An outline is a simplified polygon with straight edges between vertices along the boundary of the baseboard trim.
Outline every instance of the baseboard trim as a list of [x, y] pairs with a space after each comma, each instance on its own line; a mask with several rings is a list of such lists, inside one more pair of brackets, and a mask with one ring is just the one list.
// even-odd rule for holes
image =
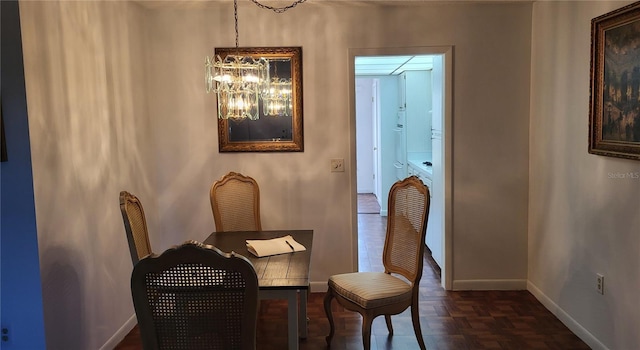
[[310, 291], [313, 292], [326, 292], [328, 287], [327, 285], [327, 281], [323, 281], [325, 282], [310, 282]]
[[137, 319], [135, 313], [123, 324], [123, 325], [99, 350], [111, 350], [115, 348], [129, 333], [134, 328], [137, 323]]
[[486, 279], [488, 280], [454, 280], [452, 287], [453, 291], [472, 290], [527, 290], [527, 280], [523, 279], [508, 279], [492, 280]]
[[527, 290], [542, 304], [575, 334], [589, 346], [592, 350], [607, 350], [609, 349], [594, 336], [582, 326], [566, 312], [548, 297], [534, 284], [529, 281], [527, 283]]

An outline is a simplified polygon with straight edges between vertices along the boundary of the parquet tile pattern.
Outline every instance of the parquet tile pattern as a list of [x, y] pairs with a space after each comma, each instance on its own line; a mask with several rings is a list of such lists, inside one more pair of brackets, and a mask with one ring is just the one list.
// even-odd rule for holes
[[374, 194], [370, 193], [358, 193], [358, 214], [379, 214], [381, 209], [378, 203], [377, 199]]
[[[467, 291], [455, 292], [445, 291], [440, 285], [440, 270], [430, 258], [426, 258], [420, 290], [420, 311], [422, 332], [427, 348], [432, 350], [471, 349], [590, 349], [577, 337], [527, 291]], [[285, 300], [262, 300], [260, 306], [257, 337], [258, 350], [281, 350], [287, 348], [287, 309]], [[381, 259], [384, 236], [385, 218], [375, 214], [359, 214], [360, 267], [362, 271], [380, 270], [382, 266]], [[389, 338], [383, 316], [373, 321], [371, 344], [372, 350], [393, 349], [419, 349], [414, 335], [409, 310], [393, 317], [394, 335]], [[362, 349], [361, 330], [361, 317], [357, 313], [344, 310], [334, 302], [333, 309], [336, 332], [330, 350]], [[329, 331], [329, 325], [324, 313], [323, 304], [324, 293], [311, 293], [308, 302], [308, 338], [300, 341], [300, 350], [327, 349], [325, 338]], [[115, 348], [119, 350], [135, 350], [142, 349], [137, 327]]]

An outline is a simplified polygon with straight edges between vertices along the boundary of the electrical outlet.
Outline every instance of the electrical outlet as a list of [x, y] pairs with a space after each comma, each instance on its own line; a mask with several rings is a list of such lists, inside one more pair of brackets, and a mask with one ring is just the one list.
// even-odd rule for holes
[[344, 172], [344, 159], [340, 158], [338, 159], [331, 159], [331, 172]]
[[1, 329], [1, 334], [0, 336], [3, 343], [8, 343], [10, 339], [10, 335], [9, 328], [4, 326]]
[[597, 278], [596, 283], [597, 283], [596, 288], [599, 294], [604, 294], [604, 277], [603, 275], [598, 273], [597, 275], [596, 273]]

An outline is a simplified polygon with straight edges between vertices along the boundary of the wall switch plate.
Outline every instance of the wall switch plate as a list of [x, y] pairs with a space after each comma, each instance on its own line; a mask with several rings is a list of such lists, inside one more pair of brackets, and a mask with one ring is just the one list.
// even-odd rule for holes
[[596, 283], [596, 290], [597, 290], [599, 294], [603, 295], [604, 293], [604, 277], [603, 275], [598, 273], [597, 275], [596, 273], [597, 278]]
[[338, 158], [340, 159], [331, 159], [331, 172], [344, 172], [344, 159], [342, 158]]

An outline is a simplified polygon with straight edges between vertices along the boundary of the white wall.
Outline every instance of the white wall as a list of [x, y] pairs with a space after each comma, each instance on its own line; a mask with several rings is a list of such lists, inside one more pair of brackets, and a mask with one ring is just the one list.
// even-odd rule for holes
[[38, 235], [46, 341], [48, 349], [97, 349], [107, 342], [121, 326], [134, 322], [129, 280], [132, 266], [119, 207], [118, 195], [121, 190], [128, 190], [138, 195], [143, 203], [149, 222], [152, 246], [156, 251], [162, 248], [157, 241], [160, 217], [154, 207], [159, 192], [152, 182], [155, 172], [152, 145], [151, 121], [147, 112], [147, 97], [144, 77], [145, 54], [143, 35], [144, 15], [138, 5], [125, 2], [39, 2], [23, 1], [20, 6], [34, 185], [35, 207]]
[[[201, 92], [202, 71], [199, 62], [217, 46], [232, 46], [234, 38], [231, 4], [220, 2], [181, 4], [141, 2], [145, 6], [155, 5], [149, 13], [148, 63], [148, 94], [155, 102], [149, 104], [149, 113], [155, 123], [158, 188], [165, 189], [159, 203], [160, 216], [165, 220], [161, 247], [174, 243], [176, 232], [187, 232], [188, 238], [196, 238], [213, 228], [206, 196], [201, 195], [213, 180], [230, 170], [252, 174], [261, 185], [262, 198], [270, 200], [262, 212], [265, 228], [313, 228], [316, 232], [311, 278], [319, 287], [330, 274], [351, 269], [354, 260], [350, 226], [352, 218], [348, 210], [355, 189], [348, 176], [355, 160], [350, 159], [351, 129], [356, 120], [350, 113], [346, 56], [350, 48], [432, 46], [448, 43], [455, 46], [454, 61], [454, 191], [454, 279], [458, 288], [477, 286], [494, 287], [493, 281], [506, 281], [524, 289], [526, 278], [526, 233], [528, 169], [528, 132], [531, 5], [527, 3], [429, 4], [414, 2], [381, 3], [317, 1], [307, 3], [283, 14], [275, 14], [248, 3], [239, 3], [240, 46], [303, 46], [303, 66], [305, 152], [277, 154], [216, 154], [215, 99]], [[347, 162], [346, 173], [329, 173], [330, 158], [344, 158]], [[325, 259], [329, 253], [343, 259]], [[271, 27], [276, 20], [279, 24], [277, 30]]]
[[[141, 195], [151, 226], [152, 247], [158, 252], [187, 239], [203, 239], [214, 227], [207, 196], [210, 183], [232, 169], [255, 177], [261, 187], [263, 228], [309, 228], [315, 230], [311, 275], [314, 290], [323, 289], [330, 274], [350, 271], [355, 265], [352, 199], [356, 191], [351, 175], [351, 148], [355, 120], [349, 100], [348, 49], [450, 45], [454, 46], [453, 248], [453, 287], [521, 286], [527, 275], [528, 142], [531, 3], [458, 3], [309, 1], [281, 15], [260, 9], [250, 2], [239, 2], [240, 46], [303, 46], [304, 153], [218, 153], [214, 97], [203, 90], [203, 61], [216, 47], [234, 46], [233, 11], [231, 2], [20, 2], [25, 49], [25, 70], [32, 145], [36, 210], [42, 274], [47, 343], [50, 348], [99, 348], [125, 332], [133, 312], [128, 283], [131, 265], [117, 201], [118, 192], [124, 188]], [[345, 173], [330, 173], [330, 158], [345, 158]]]
[[[567, 1], [563, 2], [536, 2], [534, 6], [533, 27], [530, 156], [529, 251], [529, 289], [595, 349], [640, 349], [638, 330], [640, 322], [640, 197], [640, 179], [631, 177], [611, 178], [610, 173], [640, 174], [640, 162], [588, 154], [589, 87], [590, 59], [590, 19], [623, 6], [630, 2]], [[595, 289], [596, 273], [605, 275], [605, 295], [599, 295]]]

